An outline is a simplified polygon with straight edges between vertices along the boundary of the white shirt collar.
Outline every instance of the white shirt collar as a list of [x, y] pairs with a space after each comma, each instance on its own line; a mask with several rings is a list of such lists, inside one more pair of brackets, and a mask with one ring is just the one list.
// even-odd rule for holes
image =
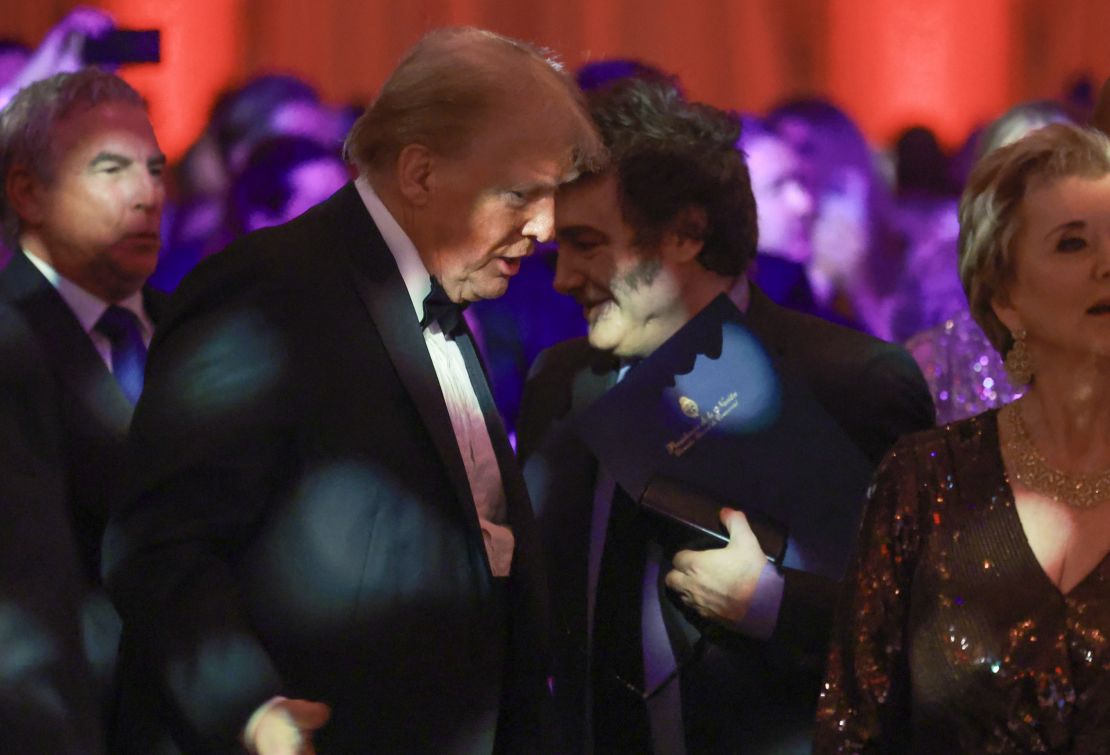
[[395, 260], [409, 295], [418, 320], [424, 317], [424, 301], [431, 289], [431, 278], [414, 244], [397, 222], [376, 193], [364, 175], [360, 175], [355, 181], [355, 186], [362, 200]]
[[[99, 320], [110, 304], [63, 276], [46, 261], [23, 249], [24, 254], [55, 289], [73, 313], [86, 333], [91, 333]], [[114, 304], [132, 311], [138, 317], [144, 339], [148, 340], [152, 333], [153, 327], [144, 310], [142, 292], [141, 290]]]

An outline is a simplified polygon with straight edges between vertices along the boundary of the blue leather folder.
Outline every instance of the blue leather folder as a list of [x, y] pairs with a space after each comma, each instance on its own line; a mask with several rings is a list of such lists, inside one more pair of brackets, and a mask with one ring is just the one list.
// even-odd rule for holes
[[728, 542], [717, 516], [721, 505], [745, 511], [765, 553], [777, 564], [839, 579], [847, 567], [872, 470], [868, 461], [787, 364], [779, 364], [745, 323], [744, 316], [724, 294], [713, 301], [652, 354], [632, 367], [622, 380], [576, 417], [577, 429], [602, 466], [631, 497], [661, 517], [690, 531]]

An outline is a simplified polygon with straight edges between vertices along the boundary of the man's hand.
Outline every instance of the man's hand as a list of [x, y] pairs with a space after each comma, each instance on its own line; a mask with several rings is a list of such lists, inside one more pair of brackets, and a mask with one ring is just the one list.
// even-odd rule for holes
[[313, 755], [314, 751], [311, 740], [312, 732], [324, 725], [330, 717], [331, 711], [326, 704], [304, 700], [278, 698], [270, 703], [261, 711], [257, 720], [253, 720], [248, 728], [246, 740], [248, 750], [256, 755]]
[[760, 574], [767, 561], [743, 513], [725, 507], [720, 513], [720, 518], [729, 533], [730, 541], [727, 547], [702, 551], [682, 550], [673, 557], [674, 569], [667, 574], [665, 580], [667, 587], [675, 591], [683, 603], [703, 617], [734, 630], [747, 613], [756, 589]]

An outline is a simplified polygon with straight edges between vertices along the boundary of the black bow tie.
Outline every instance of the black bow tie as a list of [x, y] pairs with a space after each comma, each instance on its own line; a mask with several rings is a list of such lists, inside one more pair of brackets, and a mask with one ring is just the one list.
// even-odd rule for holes
[[423, 301], [424, 315], [420, 323], [422, 328], [426, 328], [433, 322], [438, 323], [441, 331], [446, 336], [452, 337], [462, 331], [464, 321], [462, 313], [466, 305], [453, 302], [434, 275], [431, 279], [431, 290]]

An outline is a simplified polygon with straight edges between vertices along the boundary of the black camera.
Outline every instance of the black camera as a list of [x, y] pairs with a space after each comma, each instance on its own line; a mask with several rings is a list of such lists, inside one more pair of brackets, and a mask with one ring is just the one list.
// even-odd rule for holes
[[86, 40], [83, 51], [84, 63], [92, 65], [116, 65], [132, 63], [160, 62], [160, 30], [139, 30], [117, 29], [98, 37], [91, 37]]

